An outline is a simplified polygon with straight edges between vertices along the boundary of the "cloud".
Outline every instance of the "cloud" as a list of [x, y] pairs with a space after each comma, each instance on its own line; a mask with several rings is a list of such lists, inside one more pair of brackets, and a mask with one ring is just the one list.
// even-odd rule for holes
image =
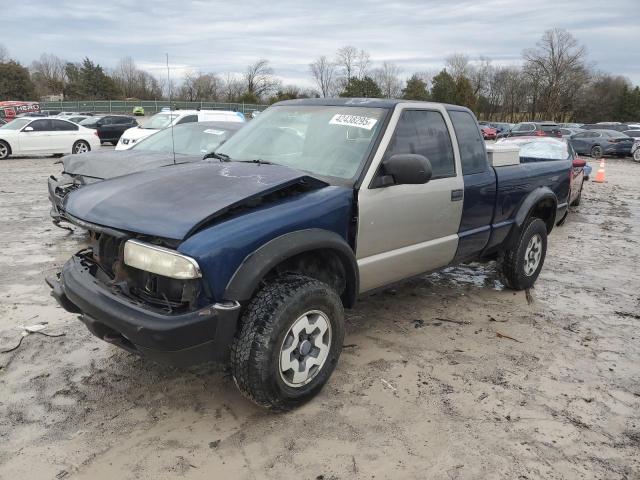
[[321, 2], [282, 0], [271, 2], [244, 0], [229, 2], [194, 0], [156, 0], [152, 2], [136, 0], [84, 1], [66, 0], [3, 0], [3, 41], [12, 55], [27, 64], [45, 51], [76, 62], [87, 56], [107, 67], [113, 67], [122, 56], [132, 56], [141, 67], [155, 74], [163, 74], [164, 56], [167, 51], [176, 75], [187, 71], [242, 72], [247, 64], [259, 58], [269, 58], [275, 71], [284, 81], [311, 84], [307, 64], [320, 54], [333, 54], [338, 47], [349, 44], [368, 50], [376, 62], [387, 60], [398, 63], [407, 76], [413, 71], [440, 68], [448, 54], [461, 51], [473, 57], [486, 56], [501, 64], [519, 64], [522, 50], [534, 45], [546, 29], [556, 27], [567, 28], [588, 48], [590, 60], [601, 70], [628, 76], [636, 83], [640, 83], [640, 65], [628, 51], [640, 42], [640, 29], [637, 25], [637, 0], [609, 0], [604, 8], [600, 0], [583, 0], [520, 2], [505, 0], [464, 1], [378, 0], [351, 2], [328, 0]]

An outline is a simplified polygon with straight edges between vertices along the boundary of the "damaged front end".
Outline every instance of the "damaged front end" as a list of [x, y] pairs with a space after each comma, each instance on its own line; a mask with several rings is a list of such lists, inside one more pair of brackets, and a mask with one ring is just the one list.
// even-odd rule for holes
[[100, 181], [100, 179], [95, 179], [78, 175], [72, 175], [64, 173], [58, 178], [52, 175], [48, 179], [48, 191], [51, 204], [50, 214], [55, 225], [68, 230], [70, 227], [62, 226], [60, 222], [65, 222], [69, 223], [64, 206], [65, 200], [70, 193], [86, 185]]
[[145, 356], [160, 362], [182, 366], [214, 360], [221, 361], [226, 359], [236, 320], [237, 312], [233, 305], [212, 305], [202, 286], [201, 278], [171, 278], [125, 264], [125, 246], [129, 240], [170, 252], [177, 246], [173, 241], [139, 236], [85, 223], [71, 217], [72, 222], [89, 231], [90, 246], [73, 256], [64, 266], [60, 274], [47, 280], [58, 303], [69, 312], [80, 314], [80, 318], [93, 334], [130, 352]]

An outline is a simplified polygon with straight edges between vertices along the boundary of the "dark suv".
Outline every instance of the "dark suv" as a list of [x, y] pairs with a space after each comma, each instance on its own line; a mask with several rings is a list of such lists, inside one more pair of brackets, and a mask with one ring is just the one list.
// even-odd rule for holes
[[556, 123], [548, 122], [524, 122], [516, 124], [510, 131], [503, 132], [498, 136], [501, 138], [523, 136], [542, 136], [561, 137], [560, 127]]
[[119, 115], [107, 115], [105, 116], [96, 116], [88, 118], [80, 123], [84, 127], [96, 129], [101, 142], [102, 143], [112, 143], [114, 146], [118, 142], [123, 133], [128, 129], [137, 126], [138, 123], [134, 117]]

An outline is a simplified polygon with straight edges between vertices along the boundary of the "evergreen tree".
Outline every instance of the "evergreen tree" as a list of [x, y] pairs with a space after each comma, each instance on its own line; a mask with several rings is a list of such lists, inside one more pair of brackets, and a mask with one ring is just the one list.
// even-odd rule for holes
[[456, 82], [455, 87], [455, 91], [454, 104], [458, 105], [465, 106], [473, 110], [475, 110], [477, 100], [473, 93], [473, 89], [469, 80], [465, 77], [461, 75]]
[[27, 69], [12, 59], [5, 63], [0, 63], [0, 100], [15, 100], [19, 101], [36, 100], [36, 95], [35, 86], [31, 80]]
[[402, 92], [402, 98], [409, 100], [419, 100], [424, 101], [429, 100], [429, 94], [426, 83], [415, 74], [410, 78], [408, 79], [405, 87]]
[[432, 79], [431, 100], [435, 102], [452, 103], [452, 104], [456, 102], [456, 83], [451, 75], [444, 69]]
[[377, 83], [369, 76], [366, 76], [361, 79], [353, 77], [350, 78], [345, 86], [344, 90], [340, 93], [340, 97], [351, 97], [374, 98], [381, 98], [383, 95], [381, 90]]

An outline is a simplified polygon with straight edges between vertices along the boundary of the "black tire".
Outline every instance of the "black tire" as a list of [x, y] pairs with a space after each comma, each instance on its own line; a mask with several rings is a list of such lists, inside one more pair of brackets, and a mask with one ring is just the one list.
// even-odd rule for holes
[[571, 206], [579, 206], [581, 201], [581, 195], [584, 185], [584, 180], [581, 184], [579, 193], [577, 197], [571, 204]]
[[[72, 151], [73, 154], [87, 153], [87, 152], [91, 151], [91, 148], [87, 141], [82, 140], [78, 140], [73, 144]], [[85, 149], [82, 151], [78, 151], [82, 149]]]
[[[546, 255], [547, 245], [547, 231], [545, 222], [538, 218], [529, 218], [525, 224], [519, 239], [513, 249], [507, 250], [504, 255], [502, 266], [503, 279], [506, 286], [511, 289], [520, 290], [531, 288], [535, 282], [543, 266]], [[535, 235], [538, 235], [541, 242], [540, 251], [540, 256], [537, 266], [533, 272], [528, 275], [525, 269], [525, 257], [529, 243]]]
[[598, 145], [594, 145], [591, 149], [590, 154], [591, 158], [598, 159], [603, 157], [603, 154], [602, 147]]
[[640, 162], [640, 148], [637, 148], [633, 154], [633, 157], [634, 161], [639, 162]]
[[8, 159], [11, 153], [11, 149], [8, 143], [4, 142], [5, 141], [0, 141], [0, 160]]
[[[338, 294], [326, 284], [306, 276], [290, 274], [269, 282], [252, 298], [241, 317], [241, 327], [231, 348], [231, 368], [234, 380], [243, 395], [258, 405], [276, 410], [287, 410], [302, 404], [317, 394], [328, 380], [336, 365], [341, 352], [344, 336], [344, 311]], [[329, 321], [330, 329], [330, 337], [326, 359], [306, 384], [294, 387], [286, 384], [280, 366], [280, 356], [291, 327], [309, 311], [323, 312]]]

